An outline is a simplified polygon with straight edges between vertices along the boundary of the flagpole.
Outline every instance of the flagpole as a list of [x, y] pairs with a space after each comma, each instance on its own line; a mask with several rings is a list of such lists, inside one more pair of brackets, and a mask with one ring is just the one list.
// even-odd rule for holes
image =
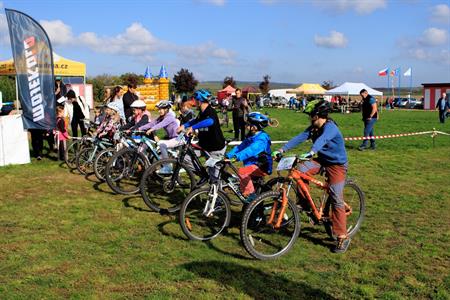
[[412, 66], [410, 69], [410, 94], [412, 97]]
[[401, 95], [401, 69], [399, 66], [398, 71], [398, 96], [400, 99]]
[[390, 87], [390, 77], [389, 79], [390, 75], [389, 73], [390, 71], [388, 68], [387, 70], [387, 89], [389, 93]]

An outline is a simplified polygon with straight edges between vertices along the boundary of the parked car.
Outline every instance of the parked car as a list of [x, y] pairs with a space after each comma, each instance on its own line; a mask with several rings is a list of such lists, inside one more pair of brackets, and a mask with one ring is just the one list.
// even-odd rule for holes
[[417, 100], [414, 98], [402, 98], [396, 97], [398, 98], [394, 98], [394, 107], [405, 108], [415, 108], [415, 107], [417, 104]]

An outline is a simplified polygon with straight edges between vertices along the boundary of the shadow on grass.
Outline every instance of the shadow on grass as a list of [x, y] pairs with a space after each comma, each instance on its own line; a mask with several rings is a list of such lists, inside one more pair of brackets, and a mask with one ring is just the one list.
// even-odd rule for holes
[[246, 294], [250, 297], [256, 299], [337, 299], [322, 291], [311, 287], [305, 283], [301, 282], [295, 282], [282, 275], [278, 275], [275, 273], [267, 273], [255, 268], [241, 265], [229, 262], [209, 261], [191, 262], [180, 266], [202, 278], [215, 280], [220, 285], [225, 285], [233, 288], [239, 292]]
[[[313, 243], [313, 244], [322, 246], [327, 248], [331, 250], [335, 243], [328, 239], [328, 237], [323, 231], [316, 227], [319, 226], [319, 225], [316, 226], [312, 227], [304, 227], [301, 229], [299, 237], [303, 238]], [[317, 234], [321, 235], [320, 236], [316, 237]]]
[[[178, 218], [174, 217], [171, 217], [171, 219], [166, 221], [159, 224], [158, 225], [157, 227], [160, 233], [166, 236], [168, 236], [178, 240], [187, 241], [189, 241], [189, 239], [183, 235], [176, 235], [173, 233], [165, 229], [165, 226], [171, 224], [178, 224]], [[181, 227], [180, 230], [181, 232]]]
[[145, 209], [141, 207], [137, 206], [132, 203], [130, 203], [130, 200], [137, 199], [141, 199], [141, 196], [139, 195], [135, 195], [137, 196], [131, 196], [127, 197], [122, 200], [123, 206], [127, 208], [131, 208], [137, 211], [142, 212], [154, 212], [153, 210], [149, 209]]
[[[205, 242], [208, 247], [209, 248], [213, 250], [223, 254], [234, 258], [246, 260], [250, 260], [250, 258], [246, 256], [242, 255], [238, 253], [234, 253], [226, 251], [222, 249], [221, 249], [215, 245], [214, 244], [214, 240], [210, 240], [210, 241]], [[226, 231], [222, 233], [222, 234], [235, 240], [239, 242], [237, 243], [240, 243], [240, 238], [239, 234], [231, 233], [230, 233]], [[216, 238], [220, 238], [220, 235], [219, 237]]]
[[101, 182], [96, 176], [94, 172], [90, 173], [86, 173], [84, 176], [87, 181], [97, 183], [97, 182]]
[[108, 187], [106, 182], [96, 182], [93, 184], [93, 188], [97, 191], [108, 194], [112, 195], [116, 195], [116, 193], [101, 188], [102, 184], [103, 186], [107, 186], [109, 190], [109, 187]]

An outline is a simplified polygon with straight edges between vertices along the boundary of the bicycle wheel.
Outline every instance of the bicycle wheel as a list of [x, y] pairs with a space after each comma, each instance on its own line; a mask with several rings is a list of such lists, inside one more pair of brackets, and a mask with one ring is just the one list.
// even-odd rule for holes
[[105, 181], [105, 179], [106, 167], [109, 160], [113, 155], [116, 151], [115, 148], [106, 148], [108, 149], [104, 149], [101, 151], [99, 153], [95, 158], [93, 167], [95, 175], [100, 181]]
[[267, 223], [273, 213], [275, 222], [281, 212], [282, 214], [281, 201], [282, 199], [280, 191], [271, 191], [261, 195], [247, 207], [244, 213], [241, 225], [240, 234], [241, 239], [246, 250], [253, 257], [261, 260], [274, 259], [288, 252], [294, 245], [300, 231], [300, 218], [295, 203], [289, 199], [288, 204], [282, 216], [282, 221], [279, 228], [275, 228], [274, 225]]
[[276, 128], [277, 127], [279, 126], [279, 121], [277, 119], [271, 118], [270, 119], [269, 126], [272, 127]]
[[[156, 212], [167, 211], [171, 213], [179, 210], [182, 202], [193, 189], [196, 182], [195, 176], [192, 171], [183, 165], [180, 166], [176, 159], [169, 158], [167, 159], [162, 159], [151, 165], [142, 177], [140, 184], [140, 191], [144, 201], [147, 206]], [[177, 174], [174, 174], [173, 171], [178, 169]]]
[[139, 185], [143, 174], [150, 164], [148, 159], [142, 153], [138, 152], [134, 149], [125, 148], [115, 153], [107, 163], [105, 173], [105, 178], [108, 185], [115, 193], [127, 195], [134, 194], [139, 192]]
[[[351, 181], [346, 181], [343, 192], [344, 199], [347, 219], [347, 235], [352, 238], [357, 232], [360, 228], [364, 218], [365, 208], [365, 198], [364, 194], [357, 184]], [[324, 222], [325, 229], [330, 238], [335, 239], [335, 236], [333, 235], [332, 224], [331, 222]]]
[[210, 209], [212, 198], [210, 194], [211, 190], [211, 187], [197, 189], [190, 193], [182, 203], [179, 215], [179, 223], [184, 234], [191, 240], [205, 241], [213, 239], [219, 235], [229, 224], [231, 216], [231, 212], [230, 203], [227, 196], [222, 191], [217, 191], [217, 196], [214, 208]]
[[76, 161], [76, 157], [82, 147], [82, 143], [81, 140], [76, 140], [73, 142], [69, 144], [65, 151], [65, 162], [68, 167], [73, 170], [77, 168]]
[[89, 174], [94, 172], [93, 167], [93, 163], [95, 159], [96, 152], [96, 148], [94, 147], [86, 147], [88, 148], [83, 148], [77, 156], [76, 159], [76, 166], [78, 171], [83, 175]]

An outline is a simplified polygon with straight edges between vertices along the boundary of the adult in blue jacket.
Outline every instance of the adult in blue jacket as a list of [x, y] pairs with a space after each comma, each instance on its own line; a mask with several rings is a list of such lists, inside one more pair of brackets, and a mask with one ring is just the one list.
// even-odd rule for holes
[[254, 112], [247, 115], [247, 128], [249, 134], [240, 145], [234, 147], [231, 151], [226, 154], [227, 158], [237, 161], [243, 161], [244, 167], [238, 169], [238, 174], [241, 180], [240, 183], [240, 187], [241, 191], [248, 201], [253, 201], [256, 197], [254, 186], [252, 181], [252, 177], [261, 177], [272, 173], [272, 157], [270, 156], [271, 150], [271, 143], [270, 136], [262, 130], [269, 125], [269, 120], [267, 116], [257, 112]]
[[334, 121], [328, 118], [330, 110], [330, 106], [328, 102], [323, 100], [315, 100], [308, 103], [304, 111], [310, 116], [311, 125], [303, 132], [292, 139], [280, 149], [272, 154], [276, 155], [280, 152], [284, 152], [295, 147], [306, 140], [311, 139], [313, 143], [310, 151], [300, 156], [302, 158], [311, 158], [317, 153], [317, 159], [306, 161], [300, 165], [300, 171], [309, 175], [316, 175], [320, 170], [322, 165], [325, 169], [329, 189], [328, 191], [331, 202], [331, 220], [334, 235], [337, 237], [337, 243], [332, 252], [341, 253], [346, 251], [350, 243], [350, 239], [347, 235], [345, 205], [343, 197], [343, 191], [345, 183], [348, 163], [343, 136]]

